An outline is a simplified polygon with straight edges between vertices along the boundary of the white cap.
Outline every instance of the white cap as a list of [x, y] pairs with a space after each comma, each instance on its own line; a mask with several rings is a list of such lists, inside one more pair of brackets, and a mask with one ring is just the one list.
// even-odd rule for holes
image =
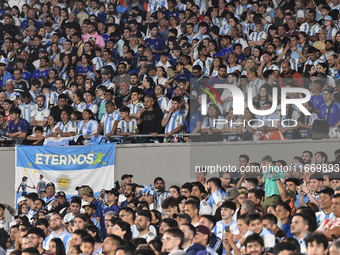
[[18, 198], [17, 202], [19, 205], [19, 203], [27, 200], [27, 198], [23, 196], [22, 196]]

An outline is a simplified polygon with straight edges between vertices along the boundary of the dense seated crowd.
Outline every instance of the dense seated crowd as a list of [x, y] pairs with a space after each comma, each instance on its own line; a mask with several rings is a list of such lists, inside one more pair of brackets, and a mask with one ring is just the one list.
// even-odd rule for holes
[[[261, 139], [268, 133], [279, 132], [283, 139], [309, 138], [314, 120], [323, 119], [328, 122], [329, 130], [336, 130], [340, 126], [339, 67], [340, 34], [338, 23], [339, 1], [284, 0], [279, 3], [275, 0], [254, 1], [154, 0], [68, 1], [7, 0], [0, 4], [0, 41], [1, 45], [0, 76], [0, 136], [13, 138], [16, 143], [41, 144], [54, 142], [56, 137], [74, 144], [86, 144], [85, 140], [119, 135], [125, 137], [121, 142], [188, 142], [196, 140], [217, 140], [232, 141]], [[288, 104], [283, 112], [279, 101], [274, 114], [255, 116], [249, 109], [248, 96], [255, 109], [267, 110], [272, 107], [275, 88], [279, 90], [286, 87], [308, 89], [312, 95], [311, 100], [302, 104], [312, 115], [306, 115], [294, 104]], [[233, 114], [233, 95], [229, 89], [213, 88], [216, 83], [234, 85], [244, 93], [245, 107], [244, 114]], [[202, 110], [202, 96], [209, 94], [206, 114]], [[287, 93], [289, 99], [304, 98], [303, 93]], [[139, 139], [128, 137], [136, 134], [144, 134]], [[202, 134], [200, 138], [186, 134]], [[284, 125], [285, 120], [295, 125]], [[340, 132], [335, 131], [335, 138]]]
[[[23, 177], [22, 182], [17, 190], [18, 196], [17, 203], [14, 208], [6, 204], [0, 204], [0, 253], [11, 255], [46, 255], [85, 254], [123, 255], [142, 254], [149, 255], [182, 254], [239, 255], [243, 254], [260, 255], [264, 254], [285, 255], [335, 255], [340, 253], [340, 178], [339, 171], [340, 149], [334, 152], [334, 161], [323, 151], [316, 152], [304, 151], [301, 156], [295, 156], [291, 164], [279, 159], [274, 161], [269, 155], [260, 158], [259, 163], [250, 161], [249, 155], [239, 155], [239, 172], [220, 172], [218, 177], [211, 177], [203, 167], [196, 174], [196, 181], [183, 183], [179, 186], [167, 183], [167, 190], [163, 177], [157, 177], [150, 183], [135, 183], [132, 174], [124, 174], [110, 190], [95, 191], [86, 184], [76, 188], [79, 194], [68, 199], [64, 191], [56, 191], [54, 182], [46, 183], [42, 175], [36, 188], [27, 185], [27, 177]], [[4, 216], [6, 209], [11, 215], [11, 219]]]

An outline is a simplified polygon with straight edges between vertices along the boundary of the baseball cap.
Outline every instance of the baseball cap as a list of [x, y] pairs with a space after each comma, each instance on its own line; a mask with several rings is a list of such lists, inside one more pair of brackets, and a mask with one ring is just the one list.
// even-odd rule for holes
[[81, 185], [83, 186], [78, 186], [74, 189], [77, 190], [77, 191], [82, 188], [89, 187], [88, 185]]
[[161, 180], [164, 184], [164, 179], [161, 177], [156, 177], [154, 180], [154, 185], [157, 181]]
[[3, 65], [8, 65], [8, 59], [5, 59], [3, 56], [0, 60], [0, 65], [5, 66]]
[[93, 189], [89, 187], [85, 187], [82, 192], [82, 194], [89, 196], [93, 196]]
[[39, 53], [47, 53], [45, 49], [44, 48], [40, 48], [39, 51]]
[[106, 75], [110, 74], [110, 70], [109, 70], [106, 68], [102, 68], [101, 70], [101, 74], [108, 74]]
[[27, 30], [37, 31], [36, 27], [32, 25], [30, 26], [28, 26]]
[[147, 61], [147, 57], [145, 56], [140, 56], [139, 61]]
[[175, 89], [177, 87], [182, 88], [180, 89], [184, 90], [183, 86], [181, 84], [177, 84], [174, 88]]
[[62, 191], [61, 191], [57, 192], [58, 193], [54, 196], [57, 197], [66, 197], [66, 194]]
[[91, 78], [93, 80], [97, 79], [96, 78], [94, 73], [93, 72], [89, 72], [85, 75]]
[[324, 18], [324, 20], [328, 20], [333, 21], [333, 18], [330, 16], [326, 16], [328, 17]]
[[129, 12], [128, 16], [134, 17], [138, 17], [137, 16], [134, 12], [130, 11], [132, 12]]
[[229, 188], [226, 192], [226, 199], [231, 200], [238, 196], [240, 194], [237, 188]]
[[111, 188], [111, 190], [105, 190], [105, 193], [110, 193], [116, 195], [114, 196], [119, 196], [119, 193], [117, 189], [115, 188]]
[[286, 190], [287, 196], [288, 196], [292, 198], [293, 198], [294, 202], [296, 201], [296, 195], [293, 191], [289, 190], [287, 192]]
[[134, 176], [130, 174], [124, 174], [121, 178], [121, 180], [125, 180], [123, 179], [128, 178], [130, 177], [131, 178]]
[[206, 226], [200, 225], [196, 227], [196, 232], [199, 232], [205, 235], [208, 235], [208, 239], [210, 239], [210, 232], [209, 230]]
[[53, 186], [55, 189], [55, 184], [53, 182], [49, 182], [46, 186], [46, 188], [50, 186]]
[[27, 198], [23, 196], [22, 196], [18, 198], [17, 202], [19, 205], [20, 202], [27, 201]]
[[91, 202], [91, 203], [88, 204], [81, 207], [83, 208], [86, 209], [84, 208], [89, 207], [96, 210], [96, 205]]

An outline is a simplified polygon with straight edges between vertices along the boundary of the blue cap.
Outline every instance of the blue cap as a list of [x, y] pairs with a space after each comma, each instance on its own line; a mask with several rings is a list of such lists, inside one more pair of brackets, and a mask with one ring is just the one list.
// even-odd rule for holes
[[328, 17], [324, 18], [324, 20], [328, 20], [333, 21], [333, 18], [330, 16], [326, 16]]
[[85, 75], [89, 76], [92, 80], [96, 80], [94, 79], [96, 78], [94, 73], [93, 72], [89, 72]]

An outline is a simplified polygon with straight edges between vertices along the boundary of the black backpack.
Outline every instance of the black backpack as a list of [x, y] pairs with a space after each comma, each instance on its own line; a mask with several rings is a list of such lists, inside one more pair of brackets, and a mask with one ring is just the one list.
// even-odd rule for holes
[[326, 119], [320, 119], [314, 120], [312, 127], [312, 133], [311, 138], [314, 139], [319, 139], [328, 138], [329, 129], [329, 125], [328, 121], [329, 119], [330, 111], [334, 102], [333, 101], [330, 105], [330, 106], [328, 109], [328, 115], [327, 113]]

